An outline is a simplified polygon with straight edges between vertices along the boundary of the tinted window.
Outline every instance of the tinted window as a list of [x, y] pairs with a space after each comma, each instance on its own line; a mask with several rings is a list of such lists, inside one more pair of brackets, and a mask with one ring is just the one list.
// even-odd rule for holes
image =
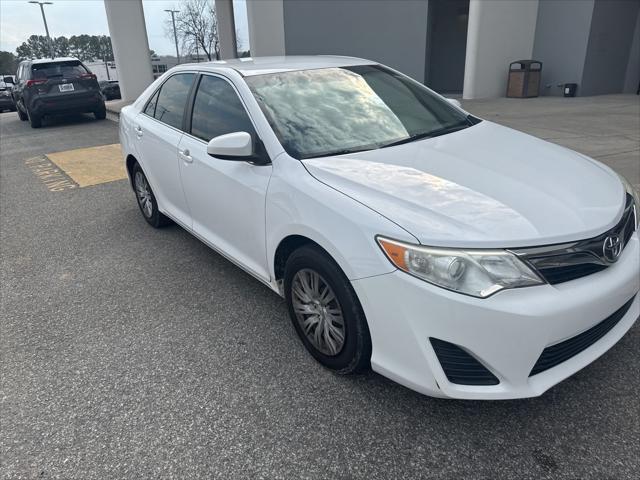
[[195, 74], [189, 73], [187, 74], [178, 74], [171, 77], [162, 85], [157, 100], [154, 117], [160, 121], [177, 128], [182, 128], [182, 124], [183, 114], [190, 88]]
[[144, 110], [144, 113], [148, 115], [153, 117], [155, 114], [156, 105], [159, 92], [156, 92], [152, 97], [147, 104], [147, 105]]
[[203, 76], [197, 92], [193, 109], [191, 131], [193, 135], [207, 141], [217, 136], [234, 132], [243, 131], [254, 135], [254, 128], [240, 100], [232, 86], [226, 81], [216, 77], [208, 76]]
[[63, 62], [57, 62], [38, 64], [32, 65], [33, 79], [44, 79], [60, 77], [61, 78], [72, 78], [81, 76], [81, 75], [89, 73], [87, 69], [78, 61], [67, 61]]

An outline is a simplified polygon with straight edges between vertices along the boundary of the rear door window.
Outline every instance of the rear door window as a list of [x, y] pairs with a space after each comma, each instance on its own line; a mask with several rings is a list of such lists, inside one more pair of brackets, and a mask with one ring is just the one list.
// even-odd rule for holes
[[[190, 89], [194, 79], [195, 74], [191, 73], [177, 74], [169, 78], [162, 86], [158, 95], [154, 113], [154, 118], [175, 128], [182, 129], [183, 116]], [[153, 99], [147, 106], [151, 105]], [[146, 110], [145, 113], [149, 114]]]

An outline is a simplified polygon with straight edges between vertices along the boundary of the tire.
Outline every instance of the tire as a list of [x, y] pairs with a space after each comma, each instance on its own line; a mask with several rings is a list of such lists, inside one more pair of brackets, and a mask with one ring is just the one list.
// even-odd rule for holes
[[16, 108], [20, 120], [23, 121], [27, 121], [28, 119], [28, 118], [27, 114], [22, 111], [18, 105]]
[[[285, 268], [284, 282], [285, 296], [291, 320], [297, 333], [305, 347], [318, 362], [339, 374], [354, 374], [370, 369], [371, 347], [371, 340], [366, 318], [356, 294], [347, 278], [338, 265], [320, 247], [305, 245], [296, 250], [289, 256]], [[322, 282], [330, 288], [335, 297], [335, 301], [328, 302], [322, 312], [322, 304], [308, 307], [311, 303], [304, 304], [304, 300], [299, 294], [304, 278], [316, 273], [320, 281], [318, 291], [322, 292], [320, 297], [330, 297], [330, 292], [323, 290]], [[342, 332], [344, 339], [341, 346], [333, 351], [327, 351], [331, 346], [326, 340], [327, 327], [322, 327], [320, 336], [325, 348], [318, 347], [317, 337], [313, 340], [322, 322], [316, 320], [324, 315], [326, 325], [327, 312], [335, 313], [341, 311], [342, 324], [341, 328], [335, 320], [338, 316], [332, 315], [331, 328]], [[302, 308], [316, 308], [315, 312], [321, 311], [319, 315], [307, 311], [300, 313]], [[339, 344], [338, 337], [329, 333], [329, 337]], [[310, 335], [305, 332], [305, 321]]]
[[42, 125], [42, 117], [38, 115], [28, 112], [28, 117], [30, 124], [32, 128], [40, 128]]
[[106, 108], [103, 106], [102, 108], [93, 112], [96, 119], [99, 120], [104, 120], [106, 117]]
[[[136, 196], [137, 203], [143, 216], [148, 223], [155, 228], [160, 228], [174, 223], [159, 211], [156, 199], [145, 175], [137, 162], [132, 169], [132, 175], [134, 191]], [[146, 184], [146, 197], [141, 191]]]

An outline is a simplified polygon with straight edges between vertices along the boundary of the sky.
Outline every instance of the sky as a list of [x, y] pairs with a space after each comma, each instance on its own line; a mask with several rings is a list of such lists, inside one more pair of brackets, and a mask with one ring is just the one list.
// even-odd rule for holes
[[[45, 12], [50, 33], [52, 37], [86, 34], [93, 35], [109, 35], [109, 33], [103, 0], [52, 0], [54, 5], [45, 5]], [[15, 53], [16, 47], [23, 43], [31, 34], [46, 35], [39, 5], [29, 4], [27, 0], [0, 0], [0, 50]], [[165, 9], [180, 9], [181, 0], [143, 0], [143, 5], [150, 49], [161, 55], [175, 55], [175, 47], [172, 39], [165, 34], [165, 21], [169, 16]], [[236, 26], [239, 36], [239, 41], [245, 49], [248, 45], [248, 27], [245, 0], [233, 0]]]

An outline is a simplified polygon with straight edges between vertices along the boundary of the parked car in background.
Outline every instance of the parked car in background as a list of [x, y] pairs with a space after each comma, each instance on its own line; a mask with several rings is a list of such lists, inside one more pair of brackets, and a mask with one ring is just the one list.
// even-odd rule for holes
[[105, 81], [100, 81], [99, 84], [101, 90], [106, 100], [120, 99], [121, 97], [119, 84], [117, 80], [107, 80]]
[[42, 120], [45, 116], [59, 114], [82, 113], [93, 113], [97, 119], [106, 119], [106, 110], [103, 97], [95, 75], [88, 70], [78, 59], [69, 57], [51, 59], [29, 60], [23, 61], [19, 64], [12, 96], [21, 120], [29, 120], [32, 127], [37, 128], [41, 126]]
[[505, 399], [537, 396], [598, 358], [626, 334], [640, 314], [640, 241], [637, 234], [640, 197], [631, 185], [608, 167], [583, 155], [477, 117], [401, 73], [372, 61], [343, 57], [320, 56], [246, 59], [176, 66], [156, 81], [120, 114], [120, 140], [133, 191], [144, 219], [156, 228], [174, 221], [285, 298], [290, 317], [303, 345], [323, 366], [343, 374], [372, 369], [410, 388], [429, 395], [467, 399]]
[[[13, 80], [11, 76], [6, 76], [4, 77], [0, 77], [4, 80], [0, 80], [0, 112], [7, 110], [15, 111], [15, 105], [12, 98]], [[5, 83], [4, 78], [7, 78]]]

